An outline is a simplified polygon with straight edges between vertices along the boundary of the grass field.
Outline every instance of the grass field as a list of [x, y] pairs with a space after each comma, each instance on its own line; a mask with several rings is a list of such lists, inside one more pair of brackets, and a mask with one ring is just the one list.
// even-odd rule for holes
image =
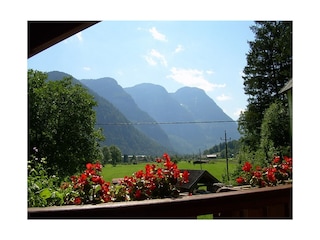
[[[182, 161], [177, 164], [179, 169], [202, 170], [206, 170], [215, 177], [222, 182], [222, 176], [226, 174], [226, 163], [224, 159], [222, 160], [214, 160], [209, 163], [199, 164], [193, 164], [192, 162]], [[102, 170], [102, 175], [105, 180], [111, 182], [113, 178], [121, 178], [125, 176], [130, 176], [139, 170], [144, 170], [147, 163], [140, 163], [135, 165], [131, 164], [126, 165], [124, 164], [120, 164], [115, 167], [109, 164], [104, 166]], [[235, 170], [237, 164], [233, 160], [229, 160], [229, 175]], [[151, 164], [153, 163], [148, 163]]]

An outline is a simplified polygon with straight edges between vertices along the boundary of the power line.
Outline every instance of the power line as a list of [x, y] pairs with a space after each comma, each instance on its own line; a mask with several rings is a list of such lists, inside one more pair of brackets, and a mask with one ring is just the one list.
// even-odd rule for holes
[[161, 125], [178, 124], [200, 124], [219, 123], [235, 123], [240, 121], [232, 120], [216, 120], [214, 121], [185, 121], [167, 122], [122, 122], [104, 123], [98, 123], [95, 125]]

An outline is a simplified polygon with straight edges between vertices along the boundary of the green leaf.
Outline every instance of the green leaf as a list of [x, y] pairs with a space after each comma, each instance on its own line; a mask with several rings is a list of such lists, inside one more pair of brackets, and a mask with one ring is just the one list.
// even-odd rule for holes
[[52, 193], [51, 193], [50, 189], [46, 188], [44, 189], [40, 192], [40, 197], [44, 199], [46, 199], [50, 198]]
[[61, 193], [57, 191], [54, 191], [52, 194], [52, 198], [56, 198], [60, 200], [59, 201], [60, 205], [62, 205], [64, 201], [64, 195]]

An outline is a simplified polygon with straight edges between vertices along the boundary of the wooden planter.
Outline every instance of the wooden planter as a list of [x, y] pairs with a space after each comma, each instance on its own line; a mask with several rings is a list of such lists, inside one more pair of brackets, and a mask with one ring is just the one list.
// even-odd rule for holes
[[207, 214], [213, 214], [213, 218], [232, 218], [285, 219], [292, 219], [292, 184], [282, 185], [281, 186], [249, 189], [242, 189], [235, 191], [205, 194], [189, 196], [185, 195], [175, 199], [156, 199], [140, 201], [122, 202], [116, 202], [93, 205], [69, 206], [62, 206], [39, 208], [28, 208], [28, 219], [178, 219], [197, 218], [197, 216]]

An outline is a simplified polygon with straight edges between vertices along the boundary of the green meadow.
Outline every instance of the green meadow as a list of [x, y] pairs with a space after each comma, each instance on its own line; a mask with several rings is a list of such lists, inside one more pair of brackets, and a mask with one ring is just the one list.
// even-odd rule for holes
[[[146, 163], [139, 163], [135, 165], [133, 164], [119, 164], [115, 166], [108, 164], [103, 167], [102, 171], [102, 175], [105, 180], [111, 182], [113, 178], [121, 178], [125, 176], [132, 176], [132, 174], [140, 170], [144, 170], [146, 164], [153, 164], [153, 162]], [[202, 170], [206, 170], [215, 177], [222, 182], [222, 176], [226, 174], [226, 159], [219, 159], [217, 160], [213, 160], [208, 163], [198, 164], [193, 164], [192, 162], [182, 161], [177, 164], [179, 169]], [[229, 175], [236, 169], [237, 163], [233, 160], [229, 160]]]

